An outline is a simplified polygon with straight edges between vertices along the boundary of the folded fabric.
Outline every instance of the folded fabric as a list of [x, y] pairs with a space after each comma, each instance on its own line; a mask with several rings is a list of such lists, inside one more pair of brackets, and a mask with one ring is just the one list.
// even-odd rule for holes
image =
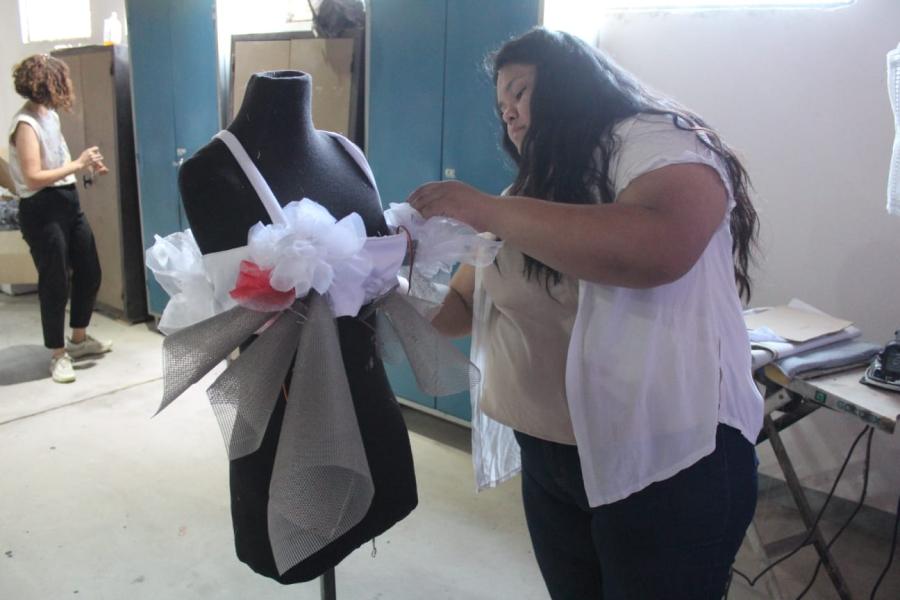
[[762, 348], [755, 348], [751, 347], [751, 371], [755, 372], [758, 369], [772, 362], [775, 358], [774, 353]]
[[824, 346], [796, 354], [776, 361], [775, 365], [787, 376], [797, 376], [814, 371], [866, 364], [872, 357], [880, 351], [881, 347], [875, 344], [863, 341], [843, 341]]
[[[800, 343], [789, 342], [782, 338], [762, 340], [762, 332], [755, 330], [751, 334], [751, 348], [759, 348], [769, 351], [775, 359], [781, 359], [822, 347], [857, 338], [861, 335], [861, 331], [854, 326], [850, 326], [845, 329]], [[754, 337], [760, 341], [752, 341]]]

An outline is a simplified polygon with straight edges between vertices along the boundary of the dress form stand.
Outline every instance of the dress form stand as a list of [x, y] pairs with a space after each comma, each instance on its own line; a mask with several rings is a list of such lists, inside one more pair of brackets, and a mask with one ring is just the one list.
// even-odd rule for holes
[[321, 600], [336, 600], [336, 580], [334, 568], [331, 568], [320, 577], [320, 594]]
[[[359, 546], [379, 535], [410, 513], [418, 502], [408, 433], [376, 349], [374, 321], [342, 316], [337, 322], [342, 357], [375, 491], [368, 513], [357, 525], [284, 573], [279, 574], [272, 555], [267, 518], [268, 491], [285, 405], [284, 394], [279, 398], [258, 451], [230, 462], [231, 510], [238, 558], [259, 573], [287, 585], [320, 577], [322, 599], [336, 599], [334, 566]], [[362, 217], [368, 236], [389, 234], [378, 195], [364, 170], [333, 135], [315, 129], [311, 117], [311, 77], [295, 70], [257, 73], [249, 81], [242, 106], [228, 130], [237, 138], [272, 190], [281, 205], [307, 197], [326, 207], [337, 220], [355, 211]], [[179, 188], [190, 227], [203, 255], [246, 245], [249, 228], [257, 222], [272, 222], [254, 189], [224, 143], [215, 138], [184, 163], [179, 174]]]

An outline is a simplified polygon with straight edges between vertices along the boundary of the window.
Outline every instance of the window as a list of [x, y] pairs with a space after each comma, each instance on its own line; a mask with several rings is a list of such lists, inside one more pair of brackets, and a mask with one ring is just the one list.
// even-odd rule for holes
[[230, 44], [230, 36], [234, 34], [262, 33], [307, 30], [311, 28], [312, 16], [308, 0], [254, 0], [250, 2], [246, 0], [217, 0], [216, 5], [220, 43], [225, 43], [224, 49]]
[[645, 10], [693, 10], [739, 8], [769, 8], [834, 7], [852, 4], [855, 0], [595, 0], [596, 7], [614, 11]]
[[18, 0], [20, 17], [22, 39], [23, 43], [90, 38], [92, 34], [91, 29], [91, 23], [90, 0]]
[[312, 21], [313, 18], [310, 4], [308, 0], [288, 0], [287, 7], [287, 22], [305, 22]]

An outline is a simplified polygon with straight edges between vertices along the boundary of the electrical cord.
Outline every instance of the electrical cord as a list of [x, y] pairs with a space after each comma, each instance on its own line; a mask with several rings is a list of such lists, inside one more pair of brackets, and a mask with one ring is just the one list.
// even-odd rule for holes
[[880, 574], [869, 596], [869, 600], [874, 600], [878, 589], [889, 570], [893, 560], [896, 548], [898, 535], [898, 524], [900, 524], [900, 497], [898, 497], [897, 510], [895, 514], [895, 519], [892, 538], [891, 545], [887, 562], [884, 568]]
[[[871, 447], [874, 429], [870, 428], [867, 439], [862, 491], [859, 499], [853, 511], [840, 528], [826, 545], [826, 552], [836, 541], [855, 517], [863, 505], [866, 497], [869, 478], [870, 467]], [[797, 600], [801, 600], [811, 588], [817, 577], [824, 559], [820, 556], [810, 580], [806, 586], [797, 597]]]
[[828, 493], [822, 507], [818, 512], [812, 524], [808, 529], [808, 533], [798, 546], [773, 562], [766, 567], [752, 579], [734, 567], [732, 571], [746, 581], [752, 588], [760, 578], [773, 568], [791, 557], [810, 543], [819, 522], [830, 502], [858, 443], [867, 432], [872, 431], [871, 426], [866, 426], [858, 435], [852, 444], [847, 454], [831, 488]]

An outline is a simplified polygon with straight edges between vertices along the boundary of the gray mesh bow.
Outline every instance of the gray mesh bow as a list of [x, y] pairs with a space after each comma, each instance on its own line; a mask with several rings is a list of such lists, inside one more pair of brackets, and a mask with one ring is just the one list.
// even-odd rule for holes
[[[268, 321], [273, 320], [206, 390], [232, 460], [252, 453], [259, 448], [292, 360], [294, 365], [269, 491], [268, 528], [276, 565], [281, 575], [358, 524], [368, 511], [374, 490], [342, 358], [336, 322], [326, 299], [314, 292], [280, 314], [253, 311], [239, 306], [171, 334], [163, 342], [164, 395], [158, 413], [200, 379]], [[382, 345], [388, 338], [405, 351], [421, 389], [429, 395], [440, 396], [467, 390], [477, 370], [460, 351], [434, 330], [429, 322], [416, 311], [406, 297], [393, 292], [372, 304], [378, 311], [378, 330]]]

